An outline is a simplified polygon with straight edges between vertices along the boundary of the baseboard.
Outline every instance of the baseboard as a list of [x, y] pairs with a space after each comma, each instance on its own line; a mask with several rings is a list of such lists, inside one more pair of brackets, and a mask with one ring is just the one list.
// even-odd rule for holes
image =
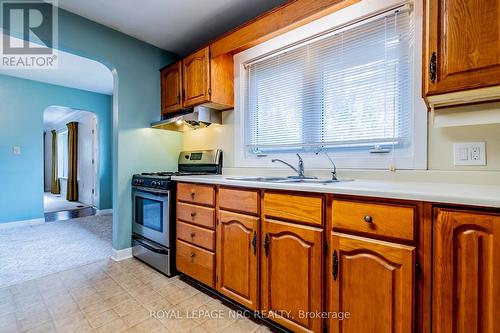
[[120, 250], [112, 249], [112, 254], [111, 259], [113, 259], [115, 261], [120, 261], [131, 258], [132, 256], [132, 247]]
[[113, 213], [113, 209], [104, 209], [102, 210], [96, 209], [96, 215], [102, 215], [111, 214]]
[[10, 228], [26, 226], [39, 225], [45, 223], [45, 219], [43, 218], [39, 218], [35, 219], [17, 221], [14, 221], [10, 222], [0, 223], [0, 229], [6, 229]]

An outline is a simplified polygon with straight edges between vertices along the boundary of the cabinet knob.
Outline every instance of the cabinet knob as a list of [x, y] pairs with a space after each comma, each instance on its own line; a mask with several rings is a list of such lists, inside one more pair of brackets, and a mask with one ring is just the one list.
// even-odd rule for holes
[[195, 253], [191, 253], [190, 256], [191, 258], [195, 257]]
[[372, 216], [368, 215], [367, 215], [364, 217], [364, 221], [368, 223], [372, 223], [373, 221], [373, 220]]
[[191, 197], [194, 198], [195, 196], [195, 192], [193, 189], [191, 192]]
[[197, 235], [193, 232], [190, 234], [191, 238], [193, 238]]
[[190, 213], [191, 217], [195, 217], [196, 215], [196, 211], [195, 213], [194, 211]]

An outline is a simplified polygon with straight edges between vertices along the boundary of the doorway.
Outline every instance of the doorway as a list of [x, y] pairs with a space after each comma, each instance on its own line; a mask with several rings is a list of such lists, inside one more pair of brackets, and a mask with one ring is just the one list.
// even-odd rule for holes
[[[95, 209], [99, 201], [98, 165], [99, 161], [98, 142], [98, 119], [94, 113], [62, 106], [50, 106], [44, 112], [44, 212], [46, 221], [51, 221], [91, 215], [95, 214]], [[68, 197], [68, 186], [72, 186], [68, 181], [71, 167], [77, 169], [77, 186], [76, 196]], [[70, 156], [70, 138], [68, 125], [75, 122], [77, 129], [73, 144], [77, 157], [72, 160]]]

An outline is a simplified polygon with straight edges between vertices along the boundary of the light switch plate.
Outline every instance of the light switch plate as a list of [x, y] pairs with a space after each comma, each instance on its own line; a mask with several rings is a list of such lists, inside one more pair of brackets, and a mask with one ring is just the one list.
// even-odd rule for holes
[[21, 155], [21, 147], [19, 146], [14, 146], [13, 149], [13, 154], [16, 155]]
[[460, 143], [453, 143], [454, 151], [454, 165], [459, 166], [471, 165], [475, 166], [482, 165], [486, 165], [486, 153], [485, 142], [464, 142]]

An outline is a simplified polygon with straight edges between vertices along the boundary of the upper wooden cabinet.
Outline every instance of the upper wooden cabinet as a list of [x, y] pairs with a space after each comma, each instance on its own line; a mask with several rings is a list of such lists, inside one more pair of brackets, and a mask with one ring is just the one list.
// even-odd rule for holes
[[234, 78], [233, 59], [232, 55], [226, 54], [210, 59], [209, 47], [205, 47], [180, 61], [161, 70], [161, 81], [162, 115], [172, 112], [176, 112], [186, 108], [202, 105], [221, 110], [230, 109], [234, 107]]
[[456, 211], [445, 209], [436, 209], [434, 224], [434, 259], [432, 316], [433, 332], [437, 333], [474, 332], [482, 333], [499, 331], [500, 305], [500, 243], [500, 215], [495, 215]]
[[329, 300], [329, 313], [349, 312], [350, 318], [341, 320], [331, 317], [329, 321], [329, 332], [355, 333], [360, 332], [381, 332], [404, 333], [413, 331], [414, 275], [415, 247], [333, 232], [331, 236], [330, 262], [328, 276], [331, 293]]
[[182, 60], [183, 74], [183, 88], [185, 93], [183, 102], [185, 107], [195, 106], [205, 102], [208, 102], [211, 94], [210, 79], [210, 69], [209, 48], [207, 47], [190, 55]]
[[[430, 96], [500, 85], [500, 0], [426, 0], [426, 24], [425, 28], [426, 36], [426, 48], [424, 52], [424, 95], [429, 100], [439, 100], [439, 97]], [[494, 96], [489, 97], [483, 92], [483, 98], [491, 100]], [[458, 95], [454, 94], [449, 98], [456, 99]], [[474, 95], [469, 95], [470, 100], [474, 101]]]
[[183, 62], [179, 61], [161, 70], [161, 101], [162, 115], [163, 115], [180, 110], [182, 107], [182, 63]]

